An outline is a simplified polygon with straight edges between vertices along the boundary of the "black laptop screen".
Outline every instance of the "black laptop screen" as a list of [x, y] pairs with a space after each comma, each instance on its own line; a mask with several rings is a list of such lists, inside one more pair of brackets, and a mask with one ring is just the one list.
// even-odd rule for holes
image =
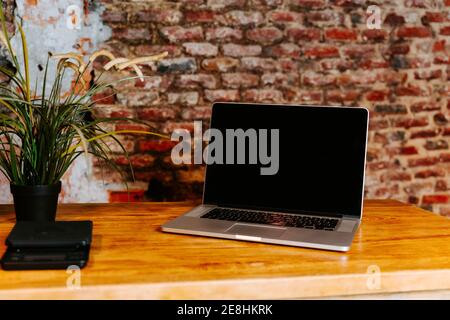
[[[305, 212], [329, 213], [360, 216], [362, 204], [368, 112], [361, 108], [255, 105], [219, 103], [214, 105], [211, 126], [222, 133], [223, 149], [219, 150], [220, 142], [216, 135], [211, 138], [210, 147], [216, 141], [215, 148], [211, 148], [209, 162], [215, 159], [215, 163], [207, 165], [204, 196], [204, 203], [224, 206], [296, 212]], [[245, 156], [239, 146], [239, 137], [245, 141]]]

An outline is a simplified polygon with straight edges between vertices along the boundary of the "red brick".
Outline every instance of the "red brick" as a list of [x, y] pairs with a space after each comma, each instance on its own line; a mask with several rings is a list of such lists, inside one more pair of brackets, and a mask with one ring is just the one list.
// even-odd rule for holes
[[441, 27], [440, 30], [439, 34], [440, 33], [442, 35], [448, 35], [446, 36], [450, 35], [450, 26], [444, 26], [446, 27]]
[[172, 9], [166, 8], [152, 8], [145, 10], [140, 10], [134, 15], [133, 20], [140, 22], [154, 22], [164, 24], [178, 24], [181, 20], [183, 15], [180, 11]]
[[412, 146], [404, 146], [400, 148], [399, 153], [399, 154], [404, 155], [413, 155], [418, 154], [418, 151], [416, 147]]
[[438, 135], [439, 131], [434, 129], [428, 129], [430, 130], [425, 130], [415, 131], [411, 133], [410, 137], [411, 139], [422, 138], [429, 138], [434, 137]]
[[329, 40], [348, 41], [353, 41], [357, 39], [357, 33], [355, 30], [342, 28], [331, 28], [325, 30], [325, 38]]
[[306, 41], [320, 40], [321, 34], [321, 33], [320, 29], [316, 28], [309, 28], [289, 27], [291, 28], [287, 28], [285, 32], [287, 37], [290, 41], [303, 41], [308, 40]]
[[207, 59], [203, 60], [202, 65], [203, 68], [208, 71], [212, 71], [225, 72], [229, 71], [239, 66], [239, 60], [233, 58], [225, 57], [218, 57], [220, 58]]
[[403, 38], [422, 38], [431, 37], [432, 33], [430, 29], [425, 27], [412, 27], [403, 26], [399, 28], [397, 32], [397, 36]]
[[445, 140], [429, 140], [425, 142], [424, 148], [427, 150], [431, 151], [440, 150], [444, 150], [449, 148], [449, 145], [447, 141]]
[[109, 191], [109, 202], [115, 203], [120, 202], [139, 202], [143, 201], [145, 194], [145, 190], [131, 190], [129, 191]]
[[388, 48], [386, 52], [386, 54], [393, 55], [405, 55], [409, 53], [410, 51], [410, 44], [408, 43], [390, 43]]
[[246, 0], [207, 0], [207, 6], [212, 9], [219, 10], [231, 7], [240, 8], [244, 6], [245, 6], [245, 4]]
[[305, 20], [313, 26], [322, 27], [327, 26], [334, 27], [338, 25], [342, 25], [345, 23], [346, 15], [342, 13], [335, 10], [329, 9], [331, 10], [310, 11], [304, 12]]
[[374, 46], [372, 44], [370, 45], [351, 45], [344, 47], [343, 51], [345, 55], [353, 59], [356, 59], [369, 58], [373, 57], [376, 51]]
[[264, 86], [268, 85], [272, 85], [278, 87], [297, 87], [299, 82], [299, 77], [298, 73], [294, 72], [289, 73], [285, 72], [274, 72], [272, 73], [266, 73], [261, 76], [261, 81]]
[[116, 98], [115, 94], [111, 91], [109, 90], [105, 90], [105, 91], [98, 93], [92, 96], [92, 101], [93, 101], [97, 104], [113, 104], [116, 102]]
[[137, 115], [138, 113], [138, 118], [144, 120], [157, 121], [161, 121], [167, 119], [171, 119], [175, 118], [176, 114], [174, 109], [170, 108], [169, 108], [150, 107], [152, 108], [143, 108], [139, 110], [138, 109]]
[[152, 36], [148, 28], [133, 28], [117, 27], [112, 29], [112, 37], [116, 39], [127, 40], [131, 41], [144, 40], [151, 40]]
[[427, 8], [427, 1], [425, 0], [404, 0], [404, 3], [405, 7], [422, 8]]
[[438, 113], [433, 116], [434, 123], [439, 126], [444, 126], [448, 124], [449, 120], [449, 116], [442, 113]]
[[265, 27], [263, 28], [255, 28], [247, 31], [246, 36], [249, 40], [259, 43], [264, 44], [271, 44], [278, 41], [283, 37], [283, 33], [277, 28], [273, 27]]
[[206, 43], [191, 42], [189, 43], [184, 43], [183, 46], [185, 49], [187, 54], [197, 56], [216, 56], [218, 53], [218, 47], [212, 44], [205, 42]]
[[300, 22], [302, 21], [301, 14], [291, 11], [286, 11], [278, 10], [276, 11], [272, 11], [267, 14], [268, 19], [272, 22], [278, 24], [282, 24], [296, 22]]
[[369, 130], [378, 130], [385, 129], [389, 127], [389, 121], [385, 119], [371, 119], [369, 122]]
[[384, 161], [380, 161], [378, 162], [372, 162], [367, 164], [368, 169], [371, 170], [375, 171], [384, 170], [392, 167], [392, 165], [390, 162]]
[[321, 45], [322, 46], [316, 45], [318, 46], [311, 46], [305, 49], [304, 54], [305, 57], [313, 59], [318, 59], [327, 58], [338, 57], [339, 55], [339, 51], [337, 47], [333, 46]]
[[429, 94], [427, 90], [419, 86], [410, 85], [406, 85], [408, 86], [397, 87], [395, 91], [395, 94], [398, 96], [428, 96]]
[[442, 70], [438, 69], [434, 69], [436, 70], [425, 70], [415, 71], [414, 74], [415, 79], [426, 80], [430, 80], [437, 79], [441, 78], [442, 74]]
[[197, 104], [199, 100], [199, 93], [196, 91], [183, 91], [181, 92], [172, 92], [168, 93], [167, 98], [168, 103], [171, 104], [175, 104], [187, 106], [192, 106]]
[[426, 126], [429, 124], [428, 119], [427, 117], [423, 117], [417, 118], [419, 117], [415, 117], [411, 118], [410, 117], [406, 118], [398, 118], [394, 120], [393, 121], [393, 126], [396, 127], [401, 127], [409, 129], [409, 128], [414, 127], [421, 127]]
[[435, 64], [450, 64], [450, 56], [448, 55], [438, 55], [440, 56], [436, 56], [433, 62]]
[[432, 166], [438, 163], [439, 162], [439, 158], [435, 157], [424, 157], [426, 158], [410, 159], [408, 161], [408, 165], [409, 167], [428, 166]]
[[243, 36], [243, 32], [239, 29], [232, 28], [228, 27], [219, 27], [217, 28], [212, 28], [206, 29], [205, 34], [206, 40], [210, 41], [213, 40], [222, 41], [226, 41], [241, 40]]
[[335, 75], [325, 74], [321, 74], [309, 71], [304, 73], [302, 78], [302, 82], [304, 85], [315, 86], [320, 86], [335, 85], [336, 83], [336, 77]]
[[421, 68], [429, 68], [431, 65], [431, 59], [428, 57], [416, 56], [412, 56], [414, 57], [408, 57], [406, 61], [407, 61], [408, 68], [414, 69]]
[[209, 89], [213, 89], [217, 88], [218, 84], [216, 79], [214, 75], [208, 74], [183, 74], [178, 77], [175, 83], [176, 86], [180, 88], [187, 88], [192, 89], [196, 88], [201, 87]]
[[136, 45], [135, 53], [139, 56], [144, 56], [158, 54], [162, 52], [167, 52], [169, 57], [179, 56], [182, 52], [181, 48], [179, 46], [173, 45], [154, 45], [142, 44], [137, 46]]
[[115, 109], [117, 110], [112, 110], [109, 115], [110, 118], [132, 118], [133, 116], [133, 112], [132, 112], [128, 109], [118, 109], [120, 110]]
[[321, 69], [326, 70], [338, 70], [342, 72], [354, 68], [354, 63], [351, 61], [341, 59], [332, 58], [332, 59], [321, 60], [320, 65]]
[[394, 185], [389, 187], [385, 187], [377, 188], [375, 191], [375, 196], [378, 198], [382, 197], [385, 198], [389, 198], [394, 196], [392, 195], [398, 194], [399, 190], [399, 188], [398, 184], [396, 184]]
[[177, 129], [183, 129], [187, 130], [192, 133], [194, 130], [194, 123], [191, 121], [183, 122], [167, 121], [162, 127], [161, 132], [163, 133], [170, 134], [176, 130]]
[[298, 63], [289, 58], [283, 58], [281, 59], [277, 59], [277, 61], [278, 65], [277, 70], [288, 72], [298, 71]]
[[316, 90], [295, 90], [298, 95], [298, 101], [306, 103], [319, 103], [323, 101], [323, 95], [322, 91]]
[[450, 162], [450, 153], [443, 153], [445, 154], [441, 154], [439, 157], [439, 160], [442, 162]]
[[282, 43], [269, 47], [265, 47], [264, 50], [265, 55], [272, 57], [276, 57], [278, 58], [283, 57], [296, 58], [300, 58], [301, 52], [301, 51], [300, 47], [294, 44], [290, 43]]
[[[134, 123], [119, 123], [115, 125], [115, 130], [118, 131], [141, 131], [146, 132], [150, 131], [150, 127], [146, 125], [142, 124]], [[129, 133], [133, 135], [137, 134], [139, 135], [141, 134], [136, 133]]]
[[245, 45], [233, 44], [229, 43], [231, 44], [226, 44], [222, 46], [222, 48], [224, 55], [233, 57], [252, 56], [257, 56], [261, 54], [262, 50], [261, 46], [257, 45]]
[[405, 114], [407, 113], [407, 109], [404, 105], [400, 104], [378, 104], [380, 105], [375, 105], [374, 111], [377, 113], [384, 114]]
[[177, 142], [164, 139], [153, 139], [151, 140], [140, 140], [138, 144], [138, 149], [142, 152], [165, 152], [170, 151]]
[[429, 23], [439, 23], [447, 21], [447, 19], [443, 13], [439, 12], [426, 12], [424, 17], [422, 17], [422, 21], [425, 25]]
[[137, 92], [118, 93], [117, 96], [119, 103], [132, 107], [137, 107], [153, 105], [159, 103], [159, 94], [154, 91], [145, 91], [141, 92], [135, 91]]
[[222, 82], [225, 87], [233, 88], [237, 89], [238, 88], [245, 88], [254, 87], [258, 85], [259, 83], [259, 76], [254, 74], [248, 73], [224, 73], [226, 74], [222, 74]]
[[202, 28], [198, 26], [185, 28], [180, 26], [171, 26], [169, 27], [164, 27], [160, 29], [162, 36], [166, 38], [173, 43], [178, 43], [184, 41], [198, 41], [203, 40], [203, 32]]
[[354, 102], [358, 100], [360, 95], [361, 94], [357, 91], [353, 90], [330, 90], [326, 92], [326, 98], [328, 102], [335, 103], [341, 103]]
[[389, 13], [386, 17], [383, 23], [393, 26], [403, 25], [405, 22], [405, 18], [402, 16], [398, 15], [395, 13]]
[[392, 171], [394, 172], [389, 172], [384, 174], [381, 176], [381, 180], [382, 182], [387, 181], [408, 181], [412, 180], [412, 177], [410, 173], [402, 171]]
[[337, 77], [337, 84], [340, 85], [348, 86], [364, 84], [366, 85], [375, 83], [378, 79], [378, 74], [374, 73], [353, 71], [354, 72], [348, 73], [343, 73]]
[[269, 58], [250, 57], [252, 58], [242, 58], [241, 63], [241, 65], [242, 69], [250, 71], [274, 71], [278, 69], [279, 68], [278, 63], [275, 59]]
[[127, 20], [128, 15], [127, 12], [120, 11], [116, 11], [106, 10], [102, 13], [102, 17], [101, 17], [103, 22], [117, 23], [120, 22], [126, 22]]
[[273, 89], [251, 89], [243, 92], [243, 99], [244, 101], [255, 102], [270, 102], [279, 103], [283, 101], [283, 95], [281, 91]]
[[363, 59], [358, 64], [359, 68], [366, 69], [370, 69], [370, 70], [374, 69], [383, 68], [387, 68], [389, 67], [389, 63], [387, 61], [383, 60], [379, 60]]
[[212, 108], [208, 106], [209, 107], [198, 107], [183, 109], [181, 116], [183, 119], [188, 120], [192, 120], [209, 119], [211, 116]]
[[444, 204], [449, 202], [450, 196], [448, 195], [426, 195], [422, 197], [422, 203], [425, 204], [436, 204], [434, 203]]
[[169, 88], [172, 83], [173, 79], [172, 77], [164, 76], [146, 76], [143, 81], [140, 79], [136, 79], [134, 85], [136, 88], [140, 88], [144, 90], [158, 89], [160, 92], [164, 92]]
[[434, 102], [426, 101], [420, 101], [422, 102], [417, 102], [412, 104], [411, 107], [411, 111], [416, 113], [421, 112], [432, 111], [436, 111], [441, 109], [441, 107], [438, 103]]
[[363, 39], [367, 40], [376, 41], [383, 41], [385, 40], [387, 36], [387, 32], [385, 30], [379, 29], [371, 29], [369, 30], [364, 30], [362, 34], [363, 38]]
[[317, 9], [324, 8], [326, 4], [323, 0], [290, 0], [290, 3], [295, 6], [298, 7], [308, 9]]
[[372, 90], [366, 93], [366, 99], [369, 101], [381, 101], [385, 100], [388, 94], [389, 93], [385, 90]]
[[440, 40], [436, 41], [433, 45], [433, 52], [438, 52], [445, 51], [446, 44], [446, 40]]
[[225, 101], [230, 101], [232, 102], [241, 100], [240, 99], [240, 95], [238, 90], [226, 90], [220, 89], [222, 90], [205, 90], [205, 99], [208, 101], [214, 102]]
[[450, 217], [450, 206], [446, 206], [440, 205], [439, 208], [439, 214], [442, 216], [446, 217]]
[[185, 10], [184, 13], [185, 20], [188, 22], [205, 23], [210, 22], [214, 22], [215, 20], [215, 13], [214, 11], [206, 10], [197, 10], [193, 11], [189, 10]]
[[136, 169], [140, 169], [152, 166], [154, 164], [155, 158], [154, 156], [147, 154], [136, 154], [128, 157], [124, 156], [120, 156], [115, 159], [116, 164], [118, 165], [127, 166], [131, 164], [132, 167]]
[[248, 11], [234, 10], [228, 12], [223, 16], [217, 19], [220, 22], [228, 25], [239, 26], [258, 26], [264, 22], [264, 18], [260, 11]]
[[423, 170], [415, 173], [415, 178], [422, 179], [424, 179], [434, 177], [444, 177], [446, 172], [440, 169], [426, 169], [428, 170]]
[[446, 191], [450, 190], [448, 186], [446, 181], [444, 180], [439, 180], [437, 181], [436, 182], [435, 187], [435, 191]]

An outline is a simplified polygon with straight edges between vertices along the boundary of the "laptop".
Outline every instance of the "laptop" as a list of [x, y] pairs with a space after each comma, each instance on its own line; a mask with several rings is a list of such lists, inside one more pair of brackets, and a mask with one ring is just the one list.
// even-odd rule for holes
[[213, 106], [207, 147], [202, 154], [206, 157], [206, 167], [203, 200], [201, 204], [183, 215], [163, 225], [162, 230], [166, 232], [213, 237], [339, 251], [348, 251], [362, 218], [363, 209], [364, 183], [368, 127], [368, 109], [357, 107], [253, 104], [237, 103], [215, 103]]

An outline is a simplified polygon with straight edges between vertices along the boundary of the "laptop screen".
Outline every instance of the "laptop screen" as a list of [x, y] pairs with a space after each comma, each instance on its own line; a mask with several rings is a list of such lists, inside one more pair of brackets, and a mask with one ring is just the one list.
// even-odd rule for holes
[[205, 151], [207, 155], [207, 164], [204, 195], [204, 203], [231, 207], [299, 213], [304, 212], [360, 216], [362, 203], [368, 116], [367, 110], [360, 108], [264, 105], [215, 103], [210, 125], [214, 130], [208, 132], [209, 144]]

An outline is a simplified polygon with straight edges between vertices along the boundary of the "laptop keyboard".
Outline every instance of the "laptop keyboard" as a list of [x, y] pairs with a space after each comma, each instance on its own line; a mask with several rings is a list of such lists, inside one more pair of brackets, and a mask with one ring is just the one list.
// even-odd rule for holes
[[233, 209], [225, 208], [216, 208], [203, 215], [201, 218], [243, 222], [247, 223], [264, 224], [278, 226], [302, 228], [331, 231], [335, 230], [339, 219], [332, 218], [305, 216], [294, 214], [284, 214], [264, 212]]

